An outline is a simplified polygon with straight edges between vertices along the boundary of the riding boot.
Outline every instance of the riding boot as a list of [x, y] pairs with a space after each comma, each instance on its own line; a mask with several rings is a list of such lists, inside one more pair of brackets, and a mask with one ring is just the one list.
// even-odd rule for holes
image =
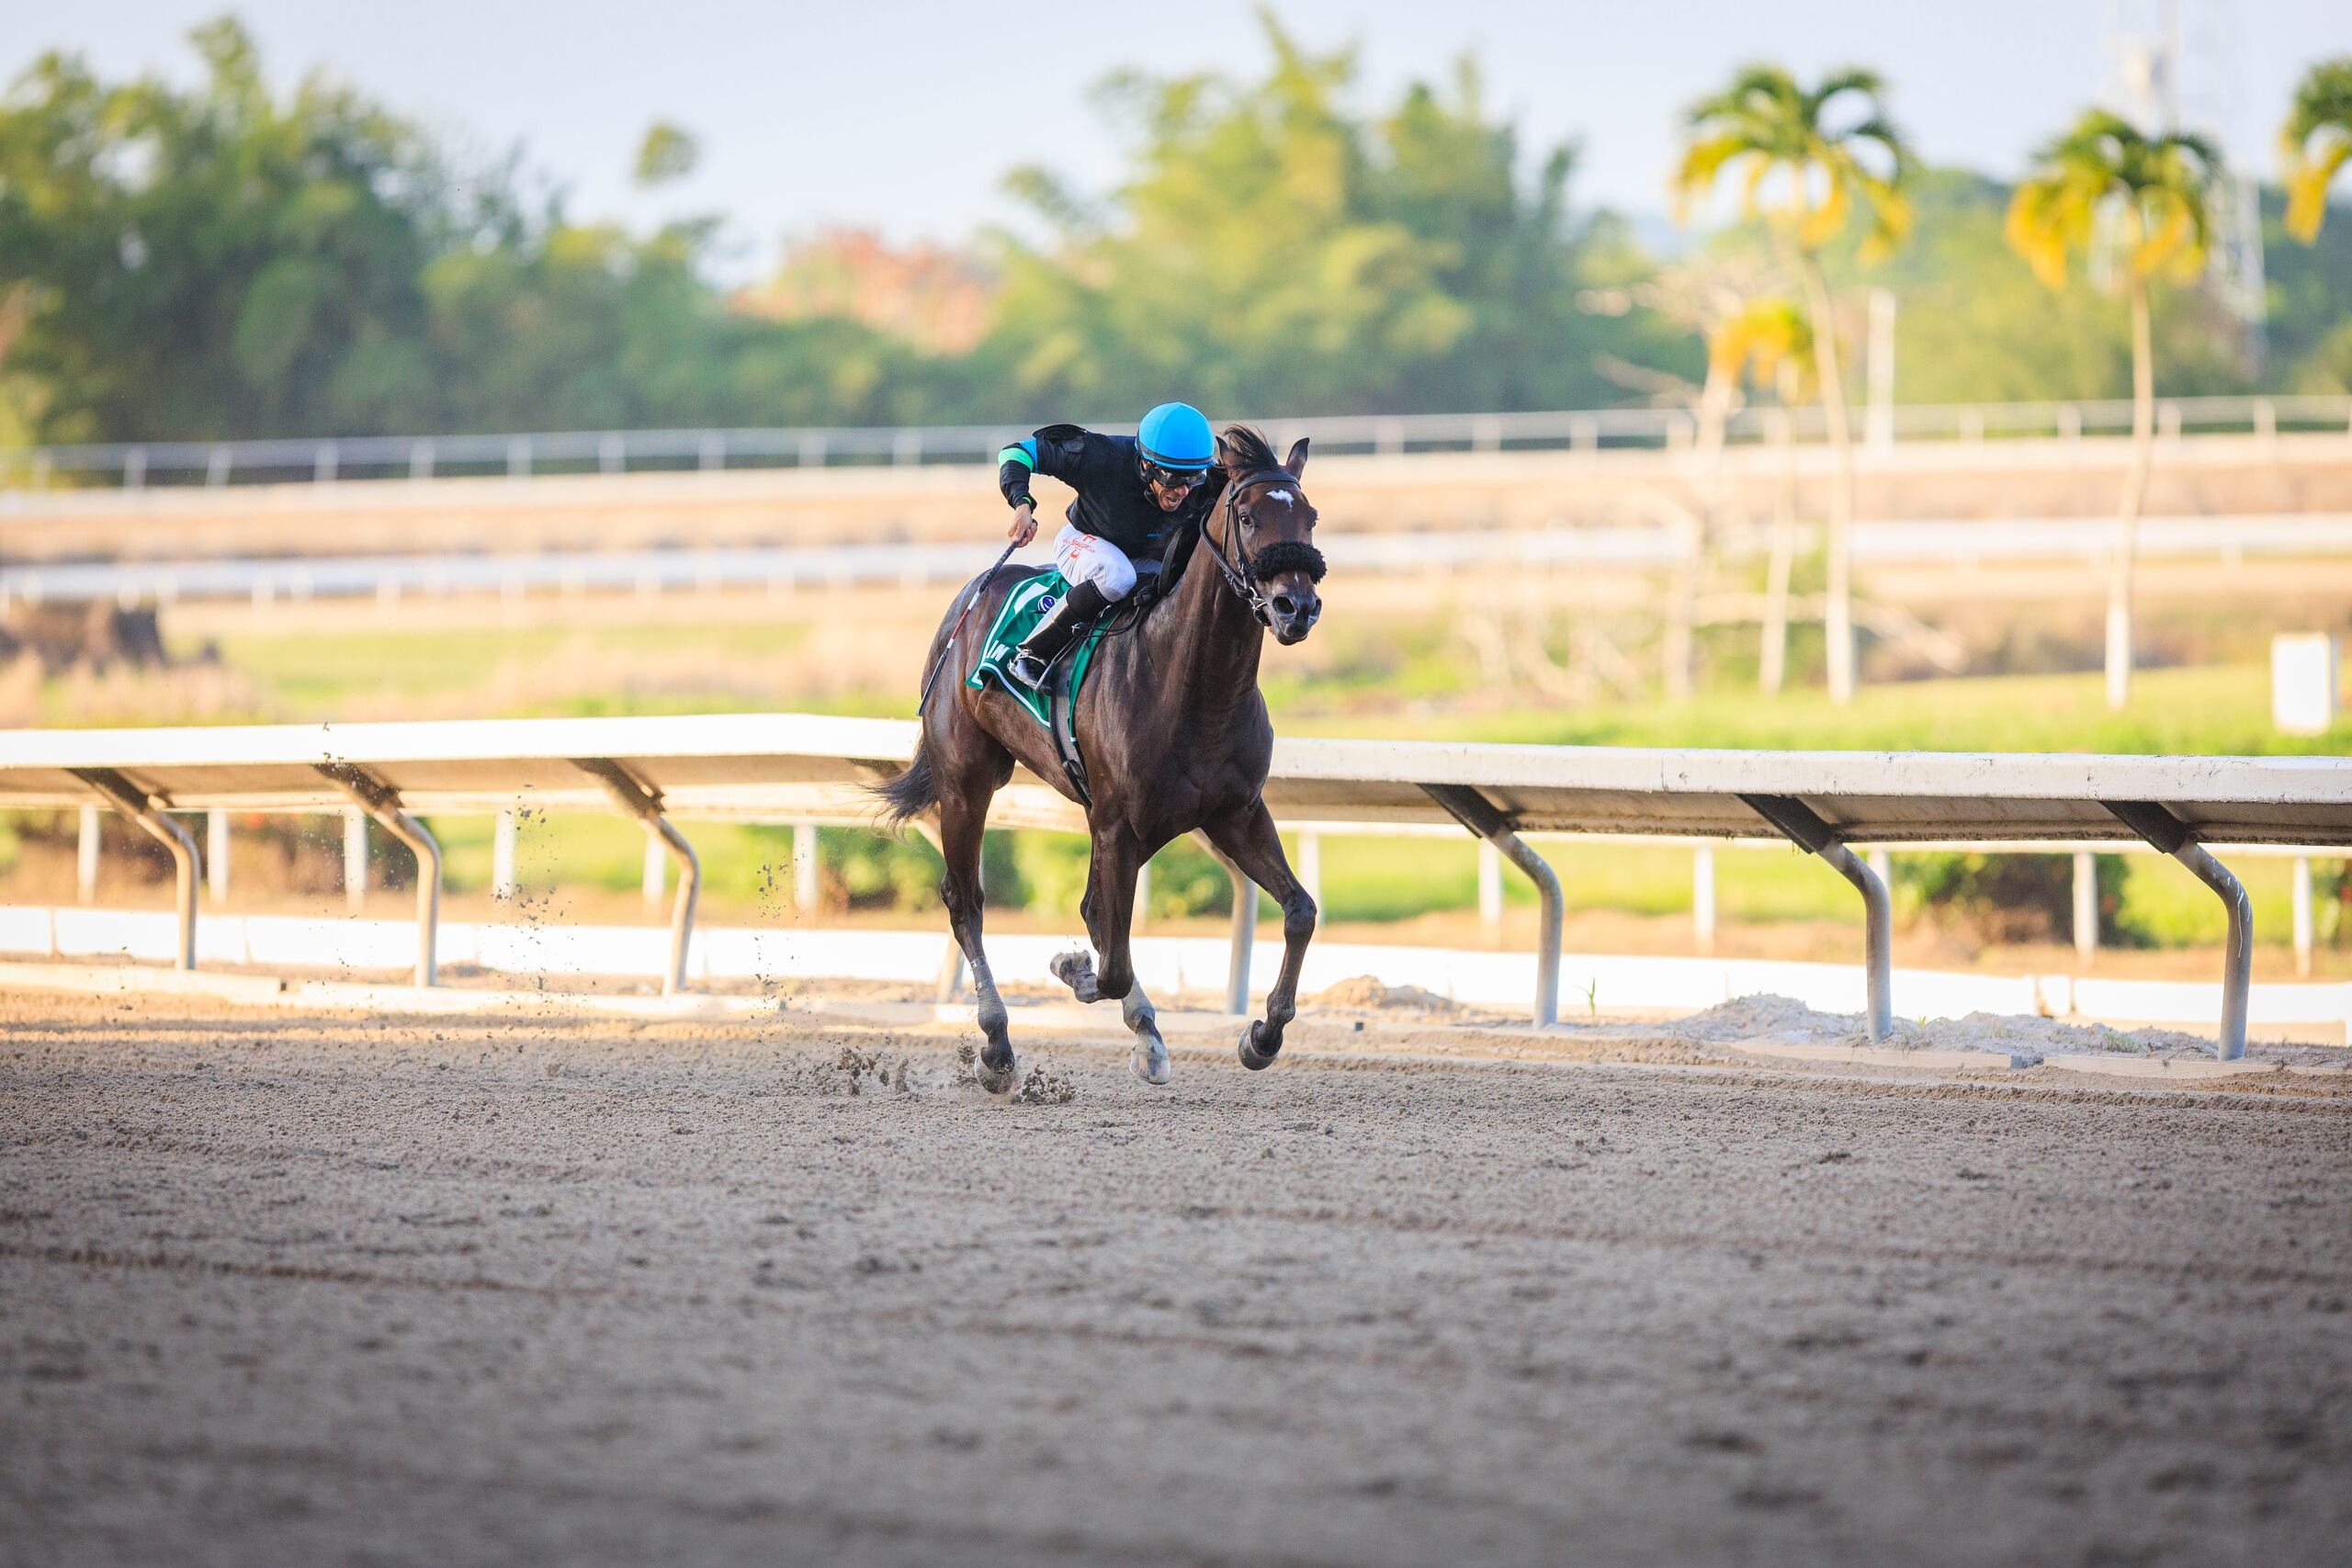
[[1090, 581], [1073, 586], [1041, 623], [1032, 630], [1005, 665], [1007, 674], [1035, 690], [1042, 686], [1053, 664], [1068, 649], [1082, 628], [1106, 607], [1108, 601], [1097, 586]]

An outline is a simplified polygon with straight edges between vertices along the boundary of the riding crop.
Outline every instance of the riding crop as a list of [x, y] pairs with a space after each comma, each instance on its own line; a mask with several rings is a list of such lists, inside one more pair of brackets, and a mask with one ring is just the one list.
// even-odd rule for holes
[[965, 605], [925, 681], [916, 711], [918, 717], [922, 714], [939, 672], [955, 646], [963, 626], [997, 570], [1001, 569], [1023, 542], [1015, 539], [969, 590]]

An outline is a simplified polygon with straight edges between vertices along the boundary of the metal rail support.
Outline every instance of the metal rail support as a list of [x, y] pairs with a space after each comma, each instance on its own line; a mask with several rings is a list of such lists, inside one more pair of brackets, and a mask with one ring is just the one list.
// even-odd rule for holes
[[1565, 899], [1559, 882], [1551, 866], [1514, 832], [1507, 817], [1480, 792], [1469, 786], [1422, 784], [1423, 791], [1466, 829], [1514, 863], [1536, 887], [1541, 905], [1534, 1021], [1538, 1027], [1549, 1027], [1556, 1021], [1559, 970], [1565, 919]]
[[2219, 1059], [2228, 1061], [2243, 1058], [2245, 1050], [2252, 944], [2251, 902], [2241, 884], [2230, 871], [2196, 842], [2194, 829], [2157, 802], [2101, 802], [2105, 808], [2153, 847], [2180, 862], [2222, 899], [2228, 920], [2223, 978], [2223, 996], [2217, 1045]]
[[175, 903], [178, 918], [178, 941], [175, 966], [184, 972], [196, 968], [197, 890], [198, 854], [193, 836], [167, 815], [168, 802], [147, 795], [113, 769], [74, 769], [72, 773], [113, 807], [171, 852], [175, 865]]
[[1230, 928], [1230, 951], [1226, 1011], [1237, 1015], [1246, 1015], [1249, 1011], [1250, 972], [1259, 900], [1259, 889], [1204, 832], [1196, 830], [1193, 837], [1227, 871], [1233, 891]]
[[624, 809], [640, 820], [647, 831], [666, 845], [681, 874], [673, 912], [671, 954], [662, 984], [665, 996], [687, 992], [688, 954], [701, 878], [699, 861], [693, 848], [664, 814], [660, 793], [639, 781], [619, 763], [606, 759], [572, 759], [572, 764], [597, 780]]
[[1891, 1032], [1891, 906], [1884, 880], [1843, 843], [1836, 829], [1794, 796], [1743, 795], [1739, 797], [1774, 829], [1827, 863], [1856, 887], [1864, 900], [1866, 919], [1866, 975], [1868, 1034], [1871, 1040], [1885, 1039]]
[[442, 856], [437, 841], [425, 827], [406, 812], [397, 791], [361, 766], [343, 762], [317, 763], [318, 772], [342, 788], [363, 812], [412, 851], [415, 863], [418, 943], [413, 983], [422, 988], [437, 986], [437, 931], [442, 876]]

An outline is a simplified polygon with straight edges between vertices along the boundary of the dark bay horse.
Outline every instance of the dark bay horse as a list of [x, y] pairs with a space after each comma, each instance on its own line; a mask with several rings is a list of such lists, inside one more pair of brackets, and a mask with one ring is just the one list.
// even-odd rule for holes
[[[1091, 861], [1081, 911], [1094, 952], [1060, 954], [1051, 967], [1083, 1002], [1115, 998], [1136, 1041], [1129, 1064], [1146, 1083], [1167, 1084], [1170, 1066], [1151, 1004], [1133, 976], [1128, 935], [1137, 872], [1160, 847], [1197, 829], [1283, 909], [1284, 959], [1263, 1017], [1243, 1030], [1239, 1059], [1252, 1070], [1271, 1066], [1280, 1047], [1317, 908], [1291, 871], [1262, 795], [1273, 736], [1257, 679], [1265, 631], [1287, 647], [1304, 640], [1319, 616], [1323, 559], [1310, 541], [1317, 513], [1299, 488], [1309, 444], [1302, 438], [1279, 464], [1262, 434], [1237, 424], [1219, 438], [1217, 493], [1181, 580], [1128, 630], [1104, 637], [1079, 697], [1073, 725], [1089, 779]], [[1019, 761], [1075, 802], [1081, 797], [1066, 778], [1050, 735], [1000, 688], [965, 685], [1005, 595], [1032, 571], [1010, 568], [967, 586], [933, 639], [925, 671], [946, 660], [923, 710], [921, 748], [910, 768], [876, 791], [895, 823], [934, 809], [946, 865], [941, 891], [954, 934], [970, 968], [985, 1039], [976, 1075], [990, 1093], [1010, 1094], [1016, 1081], [1006, 1013], [982, 948], [981, 848], [989, 803]]]

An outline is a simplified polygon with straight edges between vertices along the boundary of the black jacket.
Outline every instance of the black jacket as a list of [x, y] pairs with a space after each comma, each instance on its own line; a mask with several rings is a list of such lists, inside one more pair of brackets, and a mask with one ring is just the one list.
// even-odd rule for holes
[[1174, 512], [1162, 512], [1142, 478], [1136, 443], [1133, 437], [1102, 435], [1071, 424], [1044, 426], [1031, 438], [1006, 447], [1001, 455], [1000, 488], [1010, 505], [1028, 498], [1031, 470], [1061, 479], [1078, 492], [1066, 515], [1081, 532], [1110, 540], [1134, 559], [1159, 559], [1171, 532], [1202, 520], [1218, 491], [1213, 468], [1209, 481], [1196, 488]]

